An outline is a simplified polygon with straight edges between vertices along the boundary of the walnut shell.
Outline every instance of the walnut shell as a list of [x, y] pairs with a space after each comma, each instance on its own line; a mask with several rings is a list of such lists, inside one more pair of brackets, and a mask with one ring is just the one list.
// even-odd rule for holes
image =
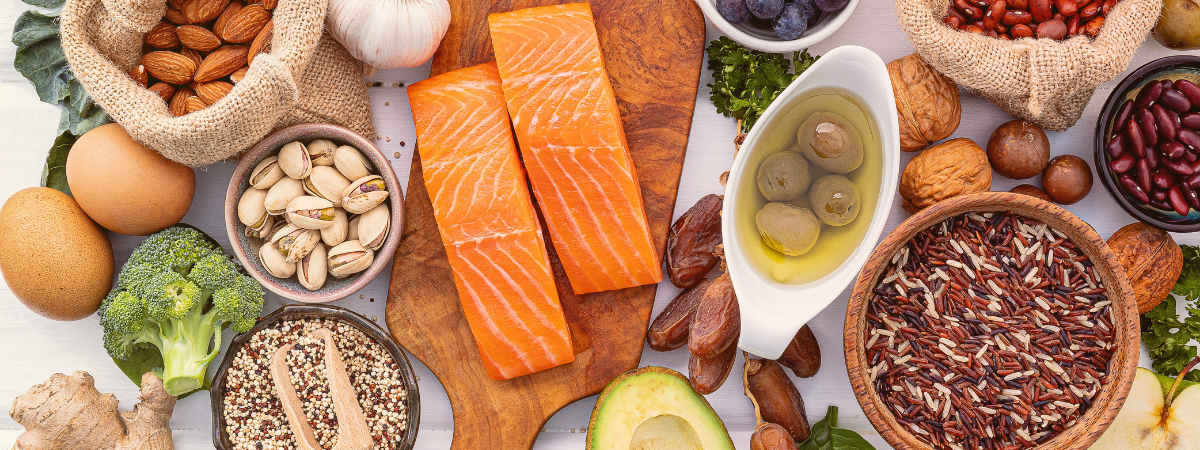
[[958, 128], [961, 117], [961, 104], [958, 86], [950, 79], [940, 73], [914, 53], [890, 62], [887, 66], [892, 84], [898, 112], [901, 143], [901, 149], [910, 152], [919, 151], [939, 140], [949, 137]]
[[1167, 232], [1141, 222], [1137, 222], [1121, 228], [1108, 239], [1108, 244], [1119, 260], [1133, 286], [1139, 314], [1143, 314], [1161, 303], [1170, 293], [1182, 271], [1183, 257], [1181, 249]]
[[978, 144], [968, 138], [956, 138], [930, 148], [911, 159], [902, 172], [899, 187], [900, 194], [913, 208], [920, 209], [954, 196], [989, 191], [992, 179], [992, 171], [985, 152]]

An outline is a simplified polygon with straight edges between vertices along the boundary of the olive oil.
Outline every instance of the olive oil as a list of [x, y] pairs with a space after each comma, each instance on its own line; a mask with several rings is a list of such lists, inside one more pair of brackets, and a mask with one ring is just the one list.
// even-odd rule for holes
[[[799, 284], [811, 282], [826, 276], [846, 261], [863, 240], [870, 226], [879, 199], [882, 180], [882, 153], [878, 126], [852, 92], [841, 89], [825, 88], [815, 90], [784, 105], [784, 112], [768, 122], [760, 122], [756, 127], [763, 127], [764, 133], [746, 165], [753, 171], [742, 177], [734, 192], [738, 199], [739, 210], [735, 212], [739, 233], [735, 236], [746, 250], [757, 269], [769, 278], [782, 283]], [[829, 112], [842, 116], [859, 134], [863, 147], [864, 156], [862, 164], [850, 173], [844, 174], [858, 189], [861, 201], [858, 216], [847, 225], [839, 226], [822, 225], [818, 239], [810, 251], [798, 256], [787, 256], [771, 248], [763, 241], [755, 222], [757, 212], [768, 203], [758, 188], [755, 174], [765, 159], [772, 154], [783, 151], [798, 151], [797, 130], [806, 119], [817, 112]], [[815, 164], [809, 164], [813, 181], [828, 173]], [[805, 194], [791, 204], [810, 209]]]

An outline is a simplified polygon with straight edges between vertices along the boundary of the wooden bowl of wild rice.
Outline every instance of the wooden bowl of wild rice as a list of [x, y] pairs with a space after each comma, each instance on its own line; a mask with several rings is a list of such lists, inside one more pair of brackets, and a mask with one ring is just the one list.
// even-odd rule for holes
[[857, 279], [848, 304], [844, 338], [848, 374], [858, 400], [872, 425], [896, 449], [1086, 449], [1102, 434], [1116, 416], [1127, 395], [1138, 363], [1139, 325], [1131, 286], [1113, 253], [1092, 227], [1061, 207], [1032, 197], [1004, 192], [988, 192], [952, 198], [932, 206], [907, 219], [880, 244]]

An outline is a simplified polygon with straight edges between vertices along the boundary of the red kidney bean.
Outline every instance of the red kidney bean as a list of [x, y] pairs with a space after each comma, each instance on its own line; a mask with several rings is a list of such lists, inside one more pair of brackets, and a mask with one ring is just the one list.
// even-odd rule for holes
[[1055, 13], [1050, 19], [1063, 21], [1065, 24], [1066, 18], [1067, 17], [1060, 13]]
[[1171, 80], [1163, 79], [1164, 80], [1159, 80], [1159, 82], [1162, 86], [1162, 88], [1164, 91], [1173, 87], [1173, 83]]
[[1147, 162], [1152, 170], [1157, 170], [1160, 166], [1160, 161], [1159, 152], [1154, 149], [1150, 149], [1146, 153], [1144, 158]]
[[951, 8], [948, 11], [950, 17], [958, 18], [960, 23], [967, 23], [968, 21], [967, 17], [957, 10], [958, 9]]
[[992, 29], [999, 34], [1002, 39], [1012, 39], [1008, 35], [1008, 28], [1003, 25], [997, 25]]
[[1152, 182], [1151, 177], [1151, 173], [1147, 163], [1144, 159], [1138, 161], [1135, 166], [1136, 170], [1137, 180], [1140, 186], [1146, 191], [1150, 191]]
[[996, 0], [988, 7], [983, 19], [984, 27], [988, 29], [994, 29], [1000, 22], [1006, 12], [1006, 2], [1003, 0]]
[[1200, 160], [1196, 160], [1198, 161], [1193, 161], [1189, 162], [1189, 165], [1192, 169], [1194, 174], [1200, 173]]
[[1080, 9], [1078, 13], [1082, 20], [1092, 20], [1100, 14], [1102, 5], [1105, 0], [1095, 0]]
[[999, 37], [999, 33], [998, 33], [993, 29], [989, 29], [985, 31], [985, 35], [986, 35], [993, 38], [997, 38]]
[[1055, 4], [1059, 12], [1066, 16], [1072, 16], [1076, 15], [1078, 8], [1078, 4], [1073, 0], [1056, 0]]
[[1190, 147], [1194, 151], [1200, 151], [1200, 133], [1188, 129], [1180, 130], [1177, 138], [1179, 143]]
[[958, 29], [961, 24], [962, 24], [961, 20], [953, 16], [948, 16], [942, 20], [943, 22], [952, 28]]
[[1161, 94], [1157, 102], [1158, 103], [1178, 113], [1187, 113], [1192, 107], [1192, 103], [1189, 98], [1179, 91], [1172, 89], [1164, 89]]
[[968, 2], [985, 10], [987, 9], [992, 2], [992, 0], [967, 0]]
[[1141, 129], [1141, 132], [1147, 147], [1154, 147], [1158, 142], [1158, 133], [1155, 126], [1155, 120], [1153, 114], [1146, 108], [1135, 111], [1135, 117]]
[[1187, 215], [1189, 207], [1183, 194], [1182, 189], [1178, 186], [1173, 186], [1168, 193], [1168, 199], [1174, 211], [1180, 215]]
[[1196, 113], [1191, 113], [1180, 116], [1180, 124], [1185, 127], [1189, 128], [1193, 130], [1200, 130], [1200, 112]]
[[1105, 17], [1097, 17], [1087, 22], [1082, 28], [1081, 34], [1093, 38], [1098, 36], [1105, 21]]
[[1034, 31], [1027, 25], [1022, 24], [1012, 25], [1012, 27], [1010, 30], [1010, 34], [1014, 39], [1027, 38], [1033, 38], [1035, 35]]
[[1168, 203], [1164, 201], [1150, 201], [1148, 204], [1158, 209], [1165, 211], [1170, 211], [1174, 208]]
[[1141, 128], [1134, 119], [1130, 119], [1126, 125], [1125, 130], [1128, 141], [1127, 143], [1131, 145], [1135, 155], [1140, 158], [1146, 157], [1147, 150], [1145, 140], [1141, 132]]
[[1079, 34], [1081, 30], [1080, 27], [1080, 21], [1078, 16], [1071, 16], [1066, 20], [1066, 24], [1068, 29], [1068, 36], [1075, 36]]
[[1042, 22], [1036, 27], [1036, 34], [1038, 38], [1048, 38], [1056, 40], [1061, 40], [1067, 35], [1068, 29], [1066, 24], [1060, 20], [1055, 19]]
[[1200, 86], [1199, 86], [1189, 80], [1181, 79], [1174, 82], [1174, 88], [1186, 96], [1192, 105], [1200, 105]]
[[1162, 85], [1156, 81], [1152, 81], [1145, 84], [1137, 94], [1135, 102], [1135, 107], [1139, 109], [1147, 108], [1153, 101], [1157, 100], [1161, 93], [1162, 89]]
[[1148, 203], [1150, 199], [1146, 192], [1128, 175], [1124, 175], [1119, 178], [1119, 182], [1125, 189], [1125, 191], [1137, 199], [1140, 203]]
[[1110, 10], [1114, 7], [1118, 0], [1105, 0], [1101, 8], [1101, 12], [1104, 16], [1108, 15]]
[[1133, 100], [1126, 100], [1118, 110], [1114, 124], [1114, 133], [1123, 130], [1125, 125], [1132, 116], [1133, 110]]
[[1125, 153], [1125, 149], [1123, 135], [1118, 134], [1113, 136], [1108, 143], [1106, 147], [1108, 153], [1111, 158], [1116, 158]]
[[1200, 158], [1195, 152], [1189, 152], [1184, 153], [1184, 160], [1189, 164], [1193, 164], [1197, 162]]
[[1007, 3], [1010, 10], [1014, 9], [1027, 11], [1029, 8], [1029, 0], [1008, 0]]
[[1197, 192], [1191, 189], [1183, 189], [1184, 195], [1188, 202], [1191, 207], [1195, 209], [1200, 210], [1200, 194], [1197, 194]]
[[1029, 0], [1029, 11], [1032, 15], [1034, 21], [1039, 23], [1047, 21], [1053, 18], [1052, 4], [1051, 0]]
[[1170, 159], [1179, 159], [1185, 157], [1186, 151], [1184, 145], [1173, 141], [1164, 144], [1161, 149], [1163, 155]]
[[1170, 116], [1169, 111], [1160, 104], [1155, 104], [1151, 106], [1151, 111], [1159, 133], [1163, 141], [1174, 141], [1177, 135], [1178, 129], [1174, 119]]
[[960, 30], [971, 33], [975, 34], [984, 35], [984, 31], [979, 26], [972, 24], [960, 26]]
[[967, 0], [954, 0], [955, 5], [964, 15], [977, 20], [982, 18], [984, 13], [982, 8], [971, 3]]
[[1186, 184], [1189, 188], [1196, 189], [1200, 189], [1200, 174], [1195, 174], [1186, 179]]
[[1032, 15], [1025, 11], [1019, 11], [1008, 10], [1001, 19], [1001, 23], [1010, 27], [1019, 24], [1027, 25], [1032, 22]]
[[1155, 200], [1160, 202], [1164, 202], [1167, 198], [1167, 189], [1157, 190], [1151, 193], [1151, 197]]
[[1162, 164], [1169, 170], [1183, 176], [1188, 176], [1195, 173], [1191, 166], [1187, 162], [1180, 160], [1175, 160], [1168, 159], [1162, 160]]
[[1125, 173], [1132, 169], [1137, 160], [1130, 154], [1126, 154], [1109, 162], [1109, 166], [1114, 172], [1121, 173]]
[[1174, 177], [1170, 175], [1167, 171], [1161, 169], [1154, 172], [1152, 176], [1152, 183], [1159, 188], [1166, 189], [1175, 183]]

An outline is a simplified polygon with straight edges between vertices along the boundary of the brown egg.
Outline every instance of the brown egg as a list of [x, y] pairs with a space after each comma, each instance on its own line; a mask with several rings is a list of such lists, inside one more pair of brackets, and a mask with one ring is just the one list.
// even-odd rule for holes
[[1048, 202], [1052, 201], [1048, 194], [1042, 189], [1030, 184], [1024, 184], [1013, 187], [1010, 191], [1011, 192], [1025, 195], [1037, 198]]
[[195, 189], [195, 175], [191, 168], [167, 159], [157, 152], [136, 142], [117, 124], [109, 124], [94, 129], [86, 133], [73, 145], [66, 164], [67, 179], [72, 193], [81, 208], [101, 226], [115, 232], [128, 235], [147, 235], [164, 229], [179, 222], [190, 208]]
[[1057, 203], [1067, 205], [1075, 203], [1087, 196], [1093, 186], [1093, 176], [1089, 166], [1082, 158], [1072, 155], [1061, 155], [1051, 160], [1043, 173], [1043, 187], [1046, 193]]
[[1050, 156], [1050, 148], [1047, 136], [1042, 129], [1035, 124], [1019, 120], [1013, 120], [1002, 125], [993, 132], [987, 144], [987, 152], [989, 160], [995, 171], [1007, 177], [1015, 179], [1024, 179], [1033, 177], [1041, 173], [1046, 166]]

